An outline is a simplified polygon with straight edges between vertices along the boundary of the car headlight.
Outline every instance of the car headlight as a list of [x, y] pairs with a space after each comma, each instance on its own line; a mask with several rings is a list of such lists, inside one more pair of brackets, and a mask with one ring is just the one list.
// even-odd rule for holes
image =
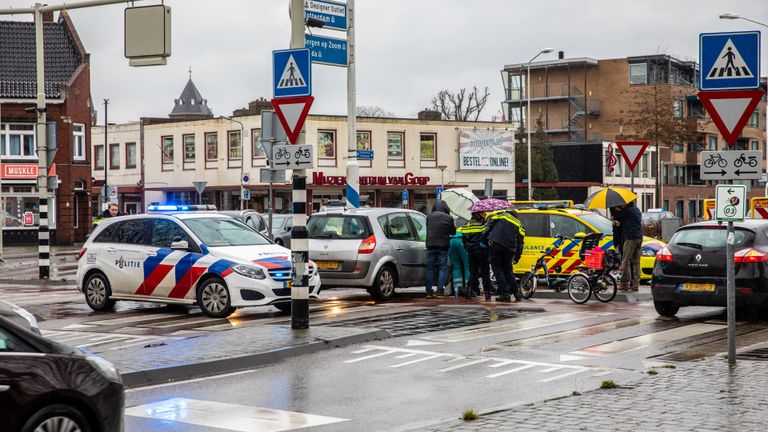
[[641, 256], [651, 257], [655, 257], [657, 253], [657, 251], [652, 249], [646, 248], [642, 248], [641, 251]]
[[266, 278], [264, 271], [260, 268], [252, 266], [240, 264], [232, 267], [233, 271], [243, 276], [250, 278], [262, 280]]
[[106, 378], [110, 380], [118, 383], [122, 383], [122, 379], [119, 373], [113, 364], [107, 360], [101, 357], [94, 355], [87, 355], [86, 360], [98, 371]]

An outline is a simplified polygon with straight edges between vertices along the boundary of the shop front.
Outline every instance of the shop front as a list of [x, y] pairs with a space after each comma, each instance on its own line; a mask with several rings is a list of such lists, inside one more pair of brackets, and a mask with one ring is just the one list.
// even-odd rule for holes
[[[36, 183], [38, 174], [38, 166], [34, 164], [8, 163], [2, 165], [2, 199], [4, 215], [3, 234], [6, 244], [27, 244], [37, 242], [37, 232], [39, 224], [39, 202], [38, 191]], [[56, 229], [57, 215], [57, 201], [55, 195], [50, 195], [48, 206], [49, 227], [52, 231]]]

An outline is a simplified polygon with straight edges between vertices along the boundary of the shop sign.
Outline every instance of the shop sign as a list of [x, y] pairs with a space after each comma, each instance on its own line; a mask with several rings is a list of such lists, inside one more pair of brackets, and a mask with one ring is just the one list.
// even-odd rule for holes
[[11, 163], [2, 165], [2, 178], [7, 179], [35, 179], [38, 177], [39, 169], [37, 165], [31, 164], [15, 164]]
[[[359, 176], [360, 186], [388, 185], [427, 185], [431, 177], [425, 176], [416, 176], [410, 172], [402, 176]], [[313, 172], [313, 185], [325, 185], [344, 186], [346, 183], [346, 176], [327, 176], [322, 172]]]
[[23, 217], [22, 222], [24, 226], [30, 226], [34, 225], [34, 215], [32, 212], [28, 211], [23, 213]]
[[508, 171], [512, 171], [514, 164], [514, 132], [508, 131], [461, 129], [459, 136], [459, 170]]

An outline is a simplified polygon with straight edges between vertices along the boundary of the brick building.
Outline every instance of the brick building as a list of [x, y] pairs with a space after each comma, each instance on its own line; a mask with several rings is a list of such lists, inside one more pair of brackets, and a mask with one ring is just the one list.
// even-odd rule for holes
[[[90, 149], [89, 143], [92, 118], [90, 87], [89, 57], [66, 10], [54, 23], [52, 12], [44, 14], [45, 95], [49, 135], [55, 133], [58, 150], [54, 160], [60, 181], [58, 189], [52, 190], [49, 202], [49, 218], [52, 244], [70, 244], [83, 241], [90, 230], [89, 193], [91, 186]], [[38, 203], [36, 180], [38, 173], [37, 141], [35, 134], [36, 113], [25, 111], [36, 106], [35, 30], [33, 22], [0, 21], [0, 122], [0, 156], [2, 164], [2, 195], [5, 220], [4, 236], [7, 244], [37, 243]]]

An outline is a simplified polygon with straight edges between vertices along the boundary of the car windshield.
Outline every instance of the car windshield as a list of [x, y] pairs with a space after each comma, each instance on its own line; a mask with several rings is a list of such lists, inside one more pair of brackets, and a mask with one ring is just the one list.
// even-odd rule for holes
[[267, 245], [271, 243], [264, 237], [242, 223], [233, 219], [225, 218], [196, 218], [183, 220], [184, 224], [208, 247], [233, 246]]
[[292, 215], [280, 215], [282, 216], [273, 215], [272, 218], [272, 223], [273, 229], [280, 229], [284, 227], [286, 222], [289, 218], [292, 218]]
[[599, 232], [606, 235], [612, 235], [613, 231], [613, 226], [611, 221], [607, 218], [597, 213], [586, 212], [576, 215], [585, 222], [593, 227]]
[[363, 217], [356, 216], [334, 215], [315, 215], [309, 221], [307, 227], [309, 238], [314, 239], [364, 239], [367, 235], [367, 229], [365, 221]]
[[[669, 244], [691, 248], [705, 250], [709, 249], [724, 250], [726, 246], [727, 232], [725, 227], [701, 227], [697, 228], [681, 229], [674, 234]], [[740, 229], [736, 229], [734, 233], [735, 249], [753, 246], [755, 235], [752, 231]]]

